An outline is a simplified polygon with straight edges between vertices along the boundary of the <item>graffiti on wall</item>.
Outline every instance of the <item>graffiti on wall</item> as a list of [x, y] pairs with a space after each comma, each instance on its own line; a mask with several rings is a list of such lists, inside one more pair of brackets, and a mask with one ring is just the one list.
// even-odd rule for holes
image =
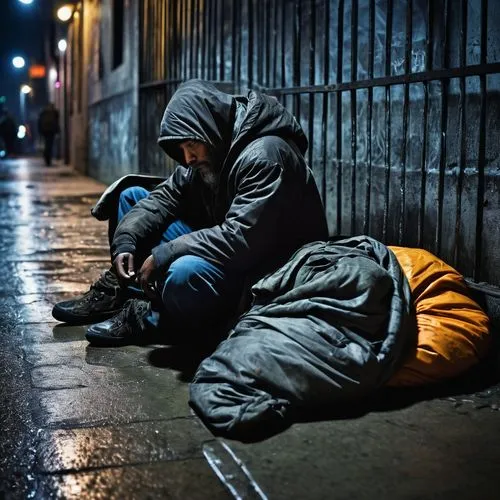
[[95, 173], [99, 172], [100, 178], [105, 177], [104, 182], [112, 182], [118, 177], [135, 171], [137, 162], [137, 133], [135, 124], [137, 119], [135, 110], [126, 95], [118, 98], [110, 99], [105, 103], [92, 108], [89, 117], [89, 165], [90, 171]]

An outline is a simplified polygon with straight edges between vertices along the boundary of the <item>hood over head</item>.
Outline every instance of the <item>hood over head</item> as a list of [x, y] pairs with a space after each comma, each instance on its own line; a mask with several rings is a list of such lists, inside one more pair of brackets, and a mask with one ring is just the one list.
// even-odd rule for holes
[[224, 163], [230, 151], [236, 154], [252, 141], [260, 137], [271, 135], [295, 142], [303, 155], [307, 149], [308, 140], [294, 116], [273, 97], [251, 91], [245, 96], [234, 96], [220, 91], [208, 82], [200, 80], [189, 80], [181, 85], [172, 97], [165, 110], [160, 127], [159, 144], [169, 156], [179, 163], [185, 165], [183, 154], [178, 145], [184, 140], [198, 140], [210, 146], [215, 160], [220, 164]]
[[200, 141], [210, 146], [215, 159], [220, 161], [224, 159], [230, 146], [234, 119], [235, 102], [234, 97], [218, 90], [210, 83], [200, 80], [190, 80], [180, 85], [172, 97], [166, 108], [161, 122], [158, 142], [167, 154], [180, 164], [185, 165], [184, 157], [178, 145], [181, 141], [190, 140]]

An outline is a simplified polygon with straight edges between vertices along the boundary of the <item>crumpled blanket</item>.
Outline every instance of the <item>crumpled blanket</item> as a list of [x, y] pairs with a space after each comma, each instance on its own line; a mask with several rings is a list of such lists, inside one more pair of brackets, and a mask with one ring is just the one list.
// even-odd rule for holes
[[263, 428], [279, 429], [288, 425], [290, 416], [297, 409], [313, 418], [317, 410], [351, 400], [359, 400], [382, 386], [402, 363], [407, 350], [416, 342], [416, 328], [409, 285], [394, 255], [385, 245], [366, 235], [343, 239], [310, 243], [298, 250], [285, 265], [252, 286], [253, 304], [249, 311], [241, 317], [227, 339], [220, 344], [212, 355], [201, 363], [190, 386], [190, 404], [210, 429], [216, 434], [238, 439], [249, 439]]

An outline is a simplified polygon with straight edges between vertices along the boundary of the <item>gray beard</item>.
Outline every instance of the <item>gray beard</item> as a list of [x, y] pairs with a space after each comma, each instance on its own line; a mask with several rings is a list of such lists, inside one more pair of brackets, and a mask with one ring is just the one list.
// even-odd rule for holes
[[200, 169], [199, 172], [202, 182], [213, 190], [215, 190], [217, 186], [218, 182], [218, 177], [216, 173], [212, 170], [210, 169]]

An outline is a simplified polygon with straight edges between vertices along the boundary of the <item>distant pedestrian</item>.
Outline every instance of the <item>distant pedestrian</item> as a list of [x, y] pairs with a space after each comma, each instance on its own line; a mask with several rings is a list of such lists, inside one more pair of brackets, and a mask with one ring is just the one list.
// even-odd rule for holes
[[38, 131], [44, 140], [44, 149], [43, 154], [46, 166], [50, 166], [52, 162], [53, 146], [55, 136], [60, 133], [59, 116], [59, 112], [53, 103], [49, 103], [40, 113], [38, 121]]
[[7, 111], [6, 107], [0, 110], [0, 136], [4, 142], [6, 156], [12, 156], [15, 152], [16, 141], [17, 133], [17, 128], [14, 120], [11, 114]]

